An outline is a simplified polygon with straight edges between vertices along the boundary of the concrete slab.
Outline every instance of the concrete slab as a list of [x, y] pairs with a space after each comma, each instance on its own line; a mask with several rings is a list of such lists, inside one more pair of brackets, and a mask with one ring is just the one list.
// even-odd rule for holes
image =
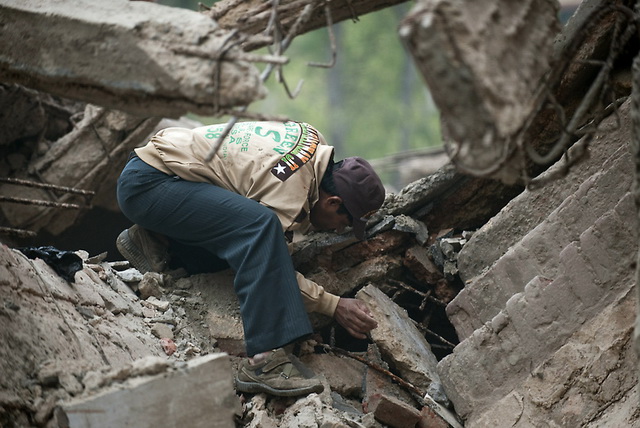
[[376, 287], [371, 284], [358, 291], [356, 297], [366, 302], [378, 324], [377, 328], [371, 331], [371, 336], [386, 359], [392, 361], [396, 368], [405, 380], [411, 383], [416, 387], [425, 392], [431, 382], [439, 382], [438, 374], [436, 370], [437, 362], [436, 358], [432, 352], [429, 344], [421, 333], [417, 329], [405, 310], [397, 305], [392, 300]]
[[[54, 94], [146, 116], [179, 117], [189, 111], [204, 115], [214, 114], [217, 106], [225, 108], [245, 105], [266, 95], [257, 68], [246, 62], [228, 60], [239, 51], [228, 31], [220, 29], [216, 22], [198, 12], [146, 2], [119, 0], [96, 2], [89, 0], [57, 0], [45, 2], [33, 0], [1, 0], [0, 5], [0, 42], [15, 49], [5, 49], [0, 57], [0, 77], [3, 81], [16, 83]], [[227, 60], [218, 62], [219, 55], [225, 55]]]
[[100, 426], [122, 427], [127, 426], [152, 427], [169, 427], [188, 426], [194, 428], [234, 428], [233, 413], [239, 402], [233, 387], [229, 357], [222, 353], [216, 353], [190, 360], [184, 367], [177, 367], [156, 375], [132, 378], [121, 384], [114, 384], [110, 389], [96, 395], [75, 400], [62, 404], [56, 414], [59, 427], [86, 428]]

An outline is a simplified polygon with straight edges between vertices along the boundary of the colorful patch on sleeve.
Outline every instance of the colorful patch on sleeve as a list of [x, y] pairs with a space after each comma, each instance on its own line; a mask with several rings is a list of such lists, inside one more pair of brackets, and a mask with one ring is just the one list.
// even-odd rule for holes
[[304, 123], [300, 123], [302, 130], [300, 137], [293, 147], [281, 157], [275, 166], [271, 170], [272, 174], [279, 179], [284, 182], [301, 167], [305, 165], [315, 154], [319, 141], [319, 137], [317, 131], [312, 127]]

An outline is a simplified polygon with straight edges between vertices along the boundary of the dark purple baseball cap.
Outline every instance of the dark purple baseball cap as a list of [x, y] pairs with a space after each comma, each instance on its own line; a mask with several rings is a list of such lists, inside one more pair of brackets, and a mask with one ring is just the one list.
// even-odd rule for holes
[[346, 208], [353, 218], [353, 232], [358, 239], [363, 240], [365, 236], [365, 228], [368, 218], [376, 212], [383, 204], [385, 197], [385, 189], [382, 182], [369, 163], [361, 157], [350, 157], [344, 159], [341, 167], [333, 172], [333, 178], [336, 189]]

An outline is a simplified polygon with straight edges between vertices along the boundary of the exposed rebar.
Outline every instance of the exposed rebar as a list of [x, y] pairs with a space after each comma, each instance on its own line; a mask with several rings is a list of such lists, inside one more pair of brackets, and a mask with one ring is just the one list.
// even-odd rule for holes
[[20, 238], [29, 238], [34, 237], [37, 235], [35, 232], [27, 230], [22, 229], [18, 229], [6, 227], [0, 227], [0, 235], [8, 236], [12, 236]]
[[42, 206], [62, 208], [75, 209], [81, 209], [82, 207], [76, 204], [64, 203], [42, 200], [34, 200], [30, 199], [5, 196], [0, 196], [0, 202], [6, 202], [30, 205]]
[[63, 186], [45, 183], [35, 182], [21, 179], [13, 178], [0, 178], [0, 182], [11, 184], [19, 185], [28, 187], [41, 188], [52, 190], [62, 191], [62, 192], [78, 194], [86, 196], [94, 196], [96, 192]]

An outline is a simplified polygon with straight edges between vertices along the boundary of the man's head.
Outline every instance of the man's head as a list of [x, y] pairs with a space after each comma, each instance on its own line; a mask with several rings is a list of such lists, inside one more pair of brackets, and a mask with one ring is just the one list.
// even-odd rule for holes
[[351, 157], [337, 163], [325, 173], [321, 186], [320, 199], [311, 211], [311, 222], [317, 228], [323, 230], [336, 229], [339, 233], [348, 225], [352, 225], [355, 236], [359, 239], [364, 240], [366, 220], [381, 207], [385, 197], [385, 190], [381, 180], [367, 161], [359, 157]]

